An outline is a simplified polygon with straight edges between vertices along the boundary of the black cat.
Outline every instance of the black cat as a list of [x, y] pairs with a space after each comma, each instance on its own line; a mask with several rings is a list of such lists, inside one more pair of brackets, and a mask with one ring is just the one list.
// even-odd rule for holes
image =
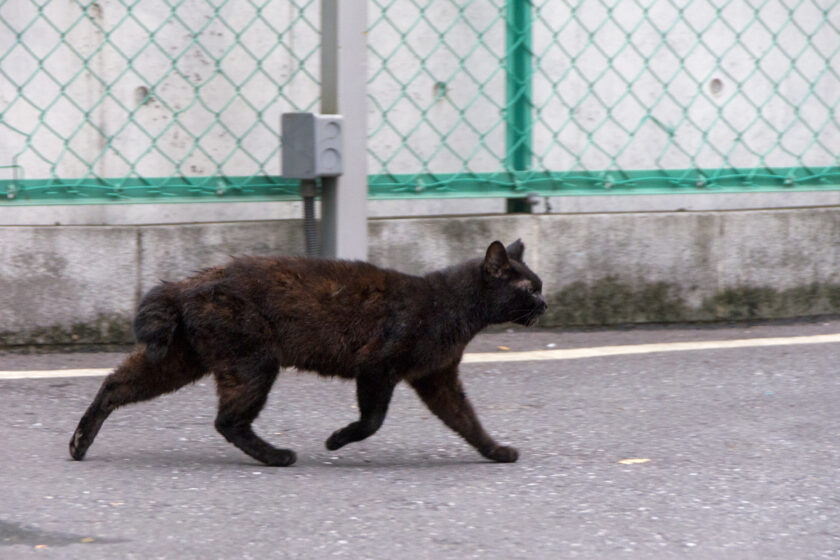
[[297, 458], [292, 450], [275, 448], [254, 433], [251, 426], [263, 406], [280, 368], [292, 366], [324, 375], [356, 379], [360, 419], [333, 433], [325, 443], [331, 451], [374, 434], [383, 422], [395, 385], [402, 380], [409, 382], [430, 410], [487, 458], [504, 463], [518, 460], [516, 449], [498, 445], [483, 429], [458, 380], [458, 366], [467, 343], [486, 325], [510, 321], [529, 326], [545, 311], [541, 281], [522, 261], [524, 246], [520, 239], [506, 249], [498, 240], [489, 245], [484, 259], [476, 259], [419, 277], [384, 269], [366, 263], [298, 258], [239, 258], [224, 266], [207, 269], [184, 281], [161, 284], [149, 291], [142, 301], [133, 324], [137, 339], [142, 345], [106, 379], [78, 425], [69, 446], [71, 457], [81, 461], [108, 415], [118, 407], [171, 392], [212, 372], [217, 382], [219, 406], [215, 427], [227, 440], [252, 457], [268, 465], [288, 466]]

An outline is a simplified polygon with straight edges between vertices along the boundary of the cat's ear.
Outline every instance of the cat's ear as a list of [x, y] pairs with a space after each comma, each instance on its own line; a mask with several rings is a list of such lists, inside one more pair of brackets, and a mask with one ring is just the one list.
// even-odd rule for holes
[[506, 251], [509, 258], [519, 262], [523, 262], [524, 245], [521, 239], [517, 239], [516, 241], [511, 244], [507, 246]]
[[485, 257], [483, 265], [484, 270], [492, 277], [501, 278], [512, 268], [504, 245], [498, 241], [494, 241], [488, 248]]

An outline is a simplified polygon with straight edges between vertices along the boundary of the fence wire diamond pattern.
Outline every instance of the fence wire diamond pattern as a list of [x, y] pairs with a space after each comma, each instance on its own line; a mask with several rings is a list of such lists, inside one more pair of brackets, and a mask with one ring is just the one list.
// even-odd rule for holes
[[[379, 10], [371, 26], [373, 67], [370, 82], [375, 124], [371, 129], [373, 186], [396, 195], [431, 191], [439, 196], [534, 191], [545, 194], [643, 192], [672, 192], [836, 186], [840, 180], [838, 105], [840, 101], [840, 3], [815, 0], [773, 0], [741, 2], [723, 0], [577, 1], [550, 0], [394, 2], [374, 1]], [[515, 60], [524, 50], [529, 58], [523, 65]]]
[[238, 192], [288, 193], [297, 190], [279, 180], [278, 124], [281, 111], [313, 110], [317, 103], [320, 34], [317, 1], [156, 0], [77, 2], [4, 0], [0, 2], [0, 105], [3, 133], [0, 149], [7, 169], [32, 191], [61, 196], [131, 196], [133, 191], [162, 196], [221, 194], [233, 187]]
[[[370, 193], [373, 197], [516, 196], [532, 191], [544, 194], [836, 188], [840, 183], [840, 117], [840, 2], [824, 0], [532, 0], [369, 0], [368, 97]], [[318, 111], [320, 22], [319, 0], [112, 0], [60, 2], [56, 0], [0, 0], [0, 196], [7, 201], [202, 200], [248, 197], [295, 198], [296, 185], [279, 177], [278, 115], [286, 111]]]

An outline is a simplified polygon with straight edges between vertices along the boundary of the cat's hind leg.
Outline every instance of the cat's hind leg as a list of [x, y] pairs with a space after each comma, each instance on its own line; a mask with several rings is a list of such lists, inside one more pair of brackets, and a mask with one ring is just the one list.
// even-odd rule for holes
[[279, 371], [279, 366], [275, 359], [264, 359], [245, 366], [241, 360], [234, 368], [224, 368], [214, 372], [217, 381], [219, 398], [219, 409], [215, 424], [216, 429], [228, 441], [248, 455], [269, 466], [289, 466], [295, 462], [296, 456], [292, 450], [276, 448], [255, 434], [252, 428], [252, 424], [265, 404], [268, 394]]
[[515, 462], [519, 456], [516, 448], [498, 445], [484, 430], [465, 393], [457, 373], [457, 367], [451, 367], [410, 382], [412, 386], [431, 411], [436, 415], [449, 427], [460, 435], [485, 457], [498, 462]]
[[144, 349], [140, 349], [131, 354], [114, 372], [106, 377], [93, 401], [82, 417], [69, 443], [70, 456], [76, 460], [82, 460], [106, 419], [116, 408], [132, 403], [147, 400], [175, 390], [202, 377], [206, 372], [191, 352], [174, 348], [159, 362], [151, 362], [147, 357]]
[[376, 432], [381, 426], [385, 418], [390, 400], [392, 396], [395, 384], [384, 376], [380, 376], [372, 374], [363, 374], [357, 377], [357, 399], [360, 412], [360, 419], [333, 433], [326, 441], [326, 447], [330, 450], [336, 450], [352, 442], [363, 440]]

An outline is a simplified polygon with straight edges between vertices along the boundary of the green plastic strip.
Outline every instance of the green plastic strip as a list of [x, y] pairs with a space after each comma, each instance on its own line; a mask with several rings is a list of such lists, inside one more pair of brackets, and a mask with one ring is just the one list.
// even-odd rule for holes
[[0, 181], [0, 205], [17, 205], [132, 203], [202, 202], [246, 200], [299, 200], [298, 181], [275, 176], [219, 177], [177, 178], [74, 179], [62, 180], [56, 179], [40, 180], [34, 179], [13, 181], [9, 180]]
[[[526, 171], [506, 173], [452, 174], [370, 175], [369, 180], [369, 199], [502, 198], [517, 198], [529, 193], [547, 196], [632, 195], [773, 192], [840, 191], [840, 166], [814, 168], [639, 170], [609, 172], [551, 172]], [[300, 200], [297, 181], [275, 176], [257, 177], [232, 177], [133, 179], [112, 180], [68, 181], [46, 180], [0, 181], [0, 205], [202, 202], [221, 202], [275, 200]]]
[[527, 171], [506, 173], [460, 174], [377, 175], [370, 177], [369, 189], [370, 197], [375, 199], [450, 198], [496, 197], [517, 198], [531, 192], [543, 196], [630, 195], [764, 192], [823, 191], [840, 190], [840, 166], [813, 168], [640, 170], [605, 172], [573, 172]]

